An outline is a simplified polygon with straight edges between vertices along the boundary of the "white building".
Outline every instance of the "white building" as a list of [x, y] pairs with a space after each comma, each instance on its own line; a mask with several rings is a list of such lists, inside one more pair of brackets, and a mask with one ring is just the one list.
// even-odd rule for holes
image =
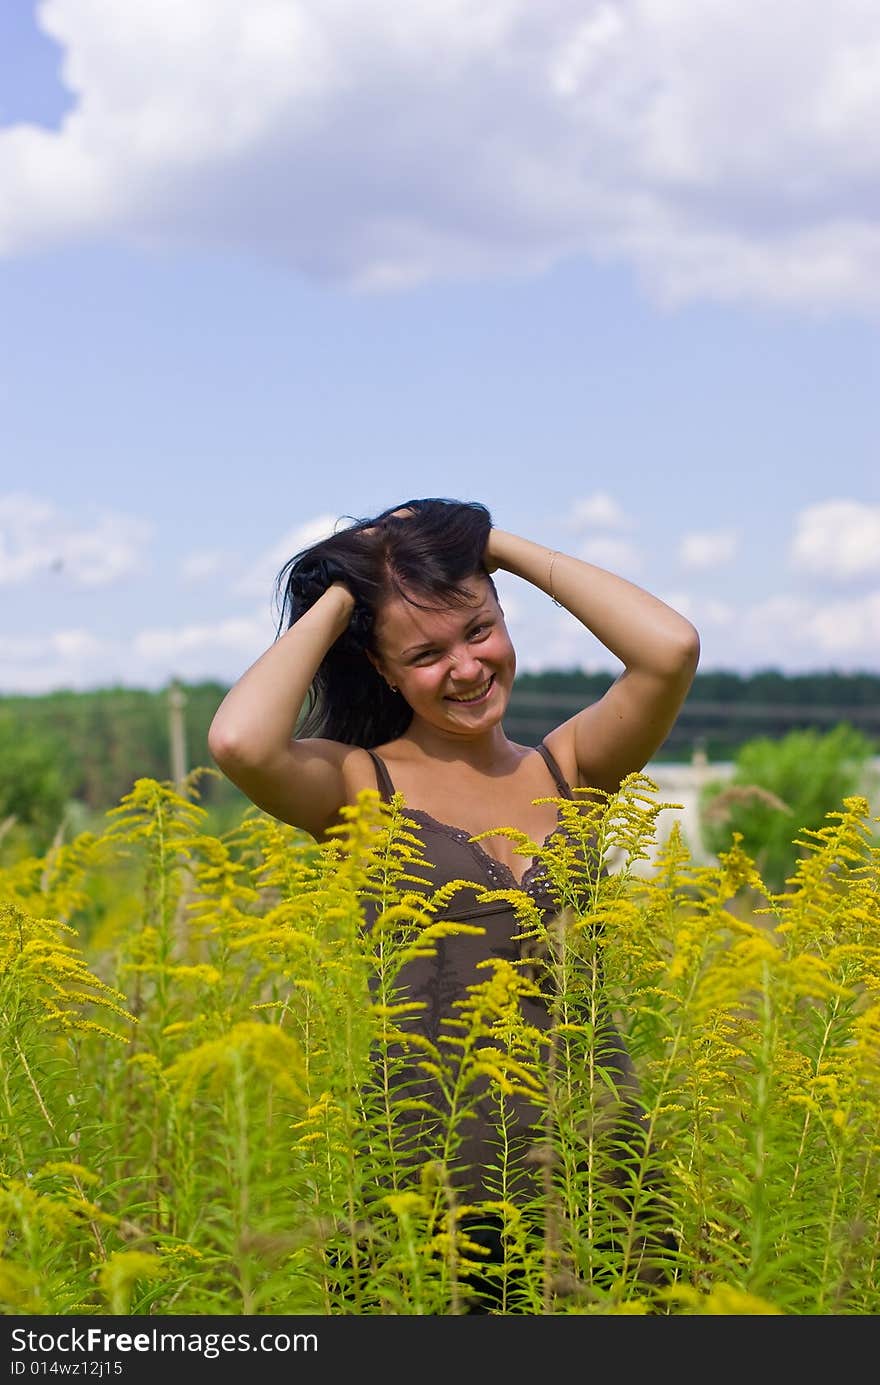
[[[729, 779], [734, 767], [731, 762], [708, 763], [703, 753], [697, 752], [690, 763], [650, 763], [644, 771], [658, 786], [657, 801], [674, 803], [681, 806], [662, 810], [658, 819], [657, 842], [659, 848], [665, 842], [675, 821], [679, 821], [684, 841], [694, 862], [699, 865], [710, 864], [715, 860], [704, 845], [700, 828], [699, 801], [702, 788], [710, 781]], [[871, 760], [866, 783], [863, 789], [871, 805], [873, 816], [880, 814], [880, 756]], [[650, 861], [636, 864], [636, 872], [649, 875], [654, 867]]]

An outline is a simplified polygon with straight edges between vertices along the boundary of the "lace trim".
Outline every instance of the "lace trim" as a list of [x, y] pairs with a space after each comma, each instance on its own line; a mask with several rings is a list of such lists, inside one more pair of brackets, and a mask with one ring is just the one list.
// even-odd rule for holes
[[[482, 847], [481, 843], [473, 841], [469, 832], [438, 820], [424, 810], [405, 808], [403, 814], [417, 818], [451, 839], [468, 846], [477, 857], [489, 875], [493, 886], [497, 888], [511, 887], [522, 890], [527, 890], [527, 882], [546, 878], [546, 870], [542, 862], [535, 856], [527, 866], [521, 881], [517, 880], [511, 868], [494, 857]], [[542, 846], [546, 844], [559, 828], [558, 823], [545, 837]]]

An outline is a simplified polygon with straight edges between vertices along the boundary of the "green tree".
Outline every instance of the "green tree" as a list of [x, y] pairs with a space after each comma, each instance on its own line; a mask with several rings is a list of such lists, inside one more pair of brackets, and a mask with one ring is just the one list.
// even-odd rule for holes
[[6, 833], [12, 831], [27, 849], [39, 854], [48, 847], [63, 818], [75, 777], [75, 768], [67, 748], [61, 739], [46, 729], [36, 729], [23, 723], [21, 719], [5, 711], [0, 713], [0, 824]]
[[735, 754], [733, 773], [726, 781], [714, 780], [704, 786], [700, 802], [702, 838], [707, 848], [714, 853], [729, 849], [734, 831], [742, 835], [742, 846], [753, 859], [770, 890], [780, 892], [793, 871], [800, 851], [794, 839], [805, 829], [820, 829], [828, 813], [839, 809], [846, 795], [868, 792], [869, 762], [877, 747], [867, 736], [846, 723], [841, 723], [825, 734], [814, 729], [796, 730], [776, 740], [762, 736], [744, 743]]

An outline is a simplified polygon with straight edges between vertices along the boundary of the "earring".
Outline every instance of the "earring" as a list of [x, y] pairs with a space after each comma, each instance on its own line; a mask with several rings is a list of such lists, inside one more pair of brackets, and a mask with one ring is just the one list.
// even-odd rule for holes
[[389, 683], [388, 685], [390, 690], [394, 693], [398, 692], [398, 688], [396, 685]]

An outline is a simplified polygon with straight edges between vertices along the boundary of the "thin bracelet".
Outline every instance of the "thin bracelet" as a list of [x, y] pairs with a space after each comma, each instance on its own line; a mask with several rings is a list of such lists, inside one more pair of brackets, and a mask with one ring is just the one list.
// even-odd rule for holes
[[560, 607], [561, 603], [556, 599], [553, 587], [553, 568], [555, 560], [559, 556], [559, 551], [553, 551], [551, 554], [549, 567], [548, 582], [551, 598], [555, 606]]

